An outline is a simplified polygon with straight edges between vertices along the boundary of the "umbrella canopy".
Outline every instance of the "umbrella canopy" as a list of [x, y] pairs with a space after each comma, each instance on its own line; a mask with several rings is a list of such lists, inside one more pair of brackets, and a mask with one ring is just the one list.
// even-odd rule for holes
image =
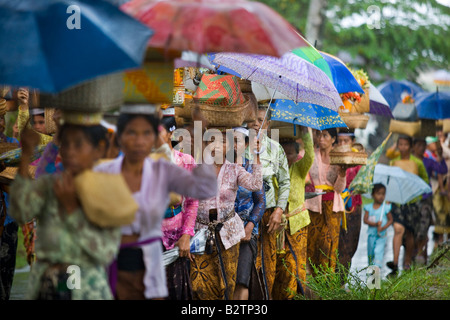
[[370, 113], [391, 118], [395, 118], [394, 117], [388, 103], [384, 97], [378, 89], [371, 83], [370, 82], [369, 91], [370, 109]]
[[280, 56], [288, 51], [298, 47], [309, 46], [308, 42], [298, 34], [290, 24], [270, 7], [256, 1], [234, 0], [134, 0], [121, 5], [122, 9], [150, 27], [155, 33], [148, 46], [183, 51], [189, 50], [201, 53], [214, 52], [238, 52], [262, 54], [276, 56]]
[[256, 82], [280, 92], [296, 102], [304, 102], [319, 105], [337, 111], [342, 104], [342, 101], [333, 83], [324, 72], [312, 64], [290, 52], [285, 54], [280, 58], [269, 56], [250, 54], [228, 53], [216, 53], [212, 58], [212, 62], [220, 67], [224, 67], [232, 70], [241, 77], [251, 81]]
[[283, 94], [278, 91], [275, 91], [275, 90], [256, 82], [251, 83], [252, 87], [252, 91], [257, 99], [258, 103], [260, 101], [269, 101], [273, 98], [275, 100], [279, 99], [291, 100], [290, 98]]
[[412, 97], [419, 93], [425, 91], [421, 87], [417, 85], [412, 82], [405, 80], [393, 80], [382, 83], [378, 88], [378, 89], [383, 96], [384, 96], [390, 107], [392, 111], [398, 103], [401, 102], [403, 98], [402, 96], [405, 92]]
[[364, 94], [364, 91], [350, 70], [341, 60], [334, 56], [324, 52], [320, 52], [321, 55], [327, 63], [331, 71], [332, 77], [333, 82], [336, 88], [339, 93], [358, 92]]
[[421, 195], [432, 191], [430, 186], [418, 176], [412, 173], [406, 171], [398, 167], [381, 164], [376, 164], [374, 174], [373, 183], [381, 183], [386, 186], [386, 195], [385, 200], [391, 202], [399, 204], [405, 204], [417, 197]]
[[325, 72], [330, 79], [333, 80], [333, 78], [330, 65], [327, 62], [322, 56], [319, 51], [314, 48], [315, 47], [309, 46], [311, 47], [307, 47], [297, 48], [291, 51], [293, 53], [313, 64]]
[[424, 92], [417, 94], [415, 102], [419, 118], [426, 119], [432, 119], [436, 120], [450, 118], [450, 92], [441, 92], [437, 91], [433, 93]]
[[[29, 87], [45, 92], [56, 93], [90, 79], [111, 73], [139, 67], [144, 57], [147, 43], [152, 33], [150, 29], [123, 12], [115, 5], [103, 1], [81, 0], [80, 1], [66, 0], [36, 1], [32, 0], [16, 1], [2, 1], [0, 3], [0, 39], [2, 39], [2, 48], [0, 58], [0, 84]], [[67, 13], [68, 8], [73, 8], [73, 17]]]
[[349, 186], [349, 190], [350, 190], [352, 194], [362, 194], [370, 192], [372, 185], [375, 167], [376, 166], [383, 151], [392, 133], [389, 133], [385, 139], [372, 153], [368, 158], [365, 166], [361, 167], [357, 174]]
[[281, 100], [276, 100], [271, 103], [271, 120], [281, 121], [313, 128], [318, 130], [322, 130], [330, 128], [343, 127], [347, 127], [337, 112], [317, 105], [304, 103], [296, 103], [292, 100], [280, 99]]

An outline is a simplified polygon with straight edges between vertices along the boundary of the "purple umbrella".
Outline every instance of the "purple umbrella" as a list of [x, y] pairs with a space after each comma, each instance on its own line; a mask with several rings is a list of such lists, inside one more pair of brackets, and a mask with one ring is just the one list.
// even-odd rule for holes
[[394, 117], [388, 103], [384, 97], [378, 89], [371, 83], [370, 84], [369, 91], [370, 109], [369, 113], [384, 116], [390, 118], [394, 118]]
[[230, 69], [239, 74], [242, 78], [259, 83], [267, 87], [277, 90], [296, 102], [302, 102], [319, 105], [335, 111], [343, 104], [338, 92], [330, 78], [321, 70], [317, 67], [296, 55], [289, 52], [279, 58], [270, 56], [251, 54], [229, 53], [217, 53], [214, 55], [210, 55], [212, 63], [218, 65], [218, 70], [222, 67]]

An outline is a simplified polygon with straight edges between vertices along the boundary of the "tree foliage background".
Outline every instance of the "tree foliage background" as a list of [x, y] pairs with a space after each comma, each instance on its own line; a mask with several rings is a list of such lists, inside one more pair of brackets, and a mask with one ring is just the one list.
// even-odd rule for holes
[[[351, 66], [355, 68], [364, 68], [369, 74], [372, 81], [376, 85], [389, 79], [407, 79], [414, 82], [420, 72], [430, 69], [449, 69], [450, 43], [450, 4], [445, 5], [435, 0], [385, 0], [381, 1], [369, 0], [259, 0], [276, 10], [294, 26], [299, 29], [301, 34], [306, 37], [308, 41], [319, 49], [334, 55], [351, 55]], [[309, 39], [306, 34], [308, 19], [312, 19], [309, 9], [311, 4], [319, 7], [322, 22], [318, 28], [319, 39]]]

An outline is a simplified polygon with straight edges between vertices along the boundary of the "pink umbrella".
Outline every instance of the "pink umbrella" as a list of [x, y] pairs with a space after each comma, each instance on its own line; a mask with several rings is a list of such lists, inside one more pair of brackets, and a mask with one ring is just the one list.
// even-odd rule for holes
[[237, 0], [133, 0], [122, 5], [121, 9], [149, 27], [155, 32], [149, 43], [150, 47], [163, 48], [167, 50], [192, 51], [200, 53], [217, 52], [228, 52], [251, 53], [275, 56], [279, 56], [293, 49], [310, 45], [285, 19], [269, 7], [264, 4], [255, 1]]

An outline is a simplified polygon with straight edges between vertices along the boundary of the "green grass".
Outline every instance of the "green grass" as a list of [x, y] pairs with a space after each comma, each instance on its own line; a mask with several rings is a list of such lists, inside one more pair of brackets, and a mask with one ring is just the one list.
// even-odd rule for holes
[[23, 228], [19, 227], [18, 234], [18, 241], [16, 257], [16, 269], [20, 269], [28, 265], [26, 257], [26, 251], [23, 242], [24, 237], [23, 234], [22, 229]]
[[[296, 299], [309, 300], [450, 300], [450, 253], [447, 256], [440, 259], [437, 266], [429, 269], [425, 266], [413, 266], [410, 271], [402, 272], [397, 278], [388, 278], [382, 281], [379, 289], [371, 289], [367, 284], [360, 276], [362, 272], [367, 272], [367, 270], [350, 271], [348, 274], [344, 272], [344, 267], [338, 264], [336, 273], [328, 267], [312, 267], [316, 276], [308, 276], [306, 286], [312, 294], [305, 297], [297, 294]], [[434, 260], [436, 256], [440, 254], [442, 249], [432, 254], [430, 261]]]

